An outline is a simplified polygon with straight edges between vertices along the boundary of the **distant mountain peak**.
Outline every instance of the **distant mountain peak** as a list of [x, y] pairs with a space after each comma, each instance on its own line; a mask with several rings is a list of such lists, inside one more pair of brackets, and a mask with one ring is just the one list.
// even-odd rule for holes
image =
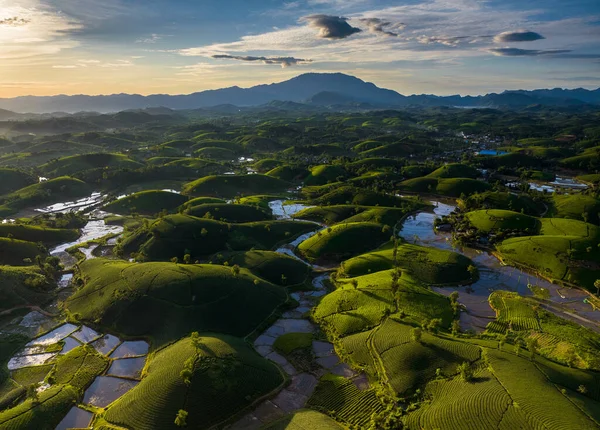
[[185, 95], [175, 95], [157, 94], [148, 96], [121, 94], [97, 96], [88, 96], [84, 95], [39, 97], [31, 96], [8, 99], [0, 99], [0, 108], [16, 112], [49, 113], [59, 111], [73, 113], [82, 111], [113, 112], [132, 110], [156, 109], [156, 113], [167, 113], [167, 110], [196, 109], [229, 105], [228, 110], [235, 111], [234, 108], [266, 105], [274, 101], [298, 103], [307, 102], [311, 105], [332, 106], [347, 105], [362, 106], [383, 109], [411, 106], [466, 106], [520, 108], [532, 105], [555, 106], [600, 105], [600, 89], [592, 91], [581, 89], [570, 90], [562, 89], [543, 89], [530, 91], [520, 90], [508, 90], [498, 94], [490, 94], [483, 96], [448, 96], [420, 95], [404, 96], [392, 90], [381, 88], [372, 83], [364, 81], [357, 77], [339, 72], [333, 73], [303, 73], [283, 82], [259, 85], [249, 88], [233, 87], [203, 91]]

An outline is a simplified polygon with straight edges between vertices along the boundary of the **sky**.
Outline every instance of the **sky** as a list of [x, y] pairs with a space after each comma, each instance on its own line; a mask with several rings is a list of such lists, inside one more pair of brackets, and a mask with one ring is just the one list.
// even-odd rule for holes
[[182, 94], [237, 85], [243, 87], [283, 81], [306, 72], [343, 72], [404, 94], [483, 94], [511, 89], [600, 87], [600, 0], [259, 0], [0, 0], [0, 98], [29, 95], [133, 93], [142, 94]]

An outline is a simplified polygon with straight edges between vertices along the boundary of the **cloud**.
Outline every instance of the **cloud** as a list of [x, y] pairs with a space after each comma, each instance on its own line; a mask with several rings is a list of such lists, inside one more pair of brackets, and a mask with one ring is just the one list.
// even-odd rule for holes
[[237, 56], [225, 54], [217, 54], [212, 56], [212, 58], [217, 59], [229, 59], [242, 61], [249, 62], [261, 62], [264, 64], [276, 64], [281, 65], [282, 68], [290, 67], [295, 65], [311, 63], [313, 61], [309, 59], [302, 59], [291, 57], [266, 57], [262, 56], [258, 57], [254, 56]]
[[471, 38], [468, 36], [440, 37], [434, 36], [427, 36], [423, 35], [417, 37], [417, 41], [422, 44], [430, 45], [433, 44], [441, 44], [447, 46], [458, 46], [461, 42]]
[[538, 33], [530, 31], [524, 30], [519, 30], [517, 31], [509, 31], [501, 33], [494, 37], [494, 41], [498, 43], [523, 42], [527, 42], [541, 40], [546, 38]]
[[25, 25], [31, 22], [31, 20], [26, 18], [16, 17], [9, 17], [11, 18], [7, 18], [0, 20], [0, 25], [13, 26], [20, 26]]
[[514, 48], [493, 48], [488, 50], [490, 52], [497, 56], [521, 57], [524, 56], [537, 56], [552, 55], [570, 53], [572, 50], [534, 50]]
[[75, 65], [53, 65], [52, 68], [55, 69], [74, 69], [78, 67]]
[[371, 33], [382, 34], [389, 36], [396, 37], [398, 36], [398, 33], [390, 30], [390, 27], [395, 30], [399, 30], [404, 29], [405, 25], [401, 23], [393, 25], [391, 22], [383, 20], [379, 18], [361, 18], [360, 21], [361, 23], [365, 24]]
[[331, 39], [343, 39], [362, 31], [361, 29], [351, 26], [348, 22], [348, 18], [336, 16], [320, 14], [310, 15], [302, 18], [301, 20], [307, 22], [311, 27], [319, 29], [318, 35], [320, 38]]
[[139, 38], [134, 42], [138, 43], [142, 43], [153, 44], [162, 39], [163, 39], [163, 36], [159, 34], [154, 33], [149, 36], [150, 37], [145, 37]]

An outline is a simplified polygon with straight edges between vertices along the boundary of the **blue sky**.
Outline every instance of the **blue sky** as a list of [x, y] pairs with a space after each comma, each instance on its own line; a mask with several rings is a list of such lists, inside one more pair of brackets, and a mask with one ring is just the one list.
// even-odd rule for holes
[[0, 97], [36, 94], [186, 93], [235, 85], [245, 86], [282, 81], [305, 72], [344, 72], [402, 93], [479, 94], [519, 88], [566, 87], [596, 88], [600, 86], [600, 0], [499, 1], [459, 0], [398, 1], [376, 0], [193, 0], [0, 0]]

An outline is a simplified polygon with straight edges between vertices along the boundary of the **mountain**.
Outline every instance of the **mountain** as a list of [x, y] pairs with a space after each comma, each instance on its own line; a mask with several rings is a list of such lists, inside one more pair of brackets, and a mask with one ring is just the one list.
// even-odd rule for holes
[[481, 96], [451, 96], [419, 95], [405, 96], [391, 90], [381, 88], [352, 76], [339, 73], [327, 74], [307, 73], [280, 83], [260, 85], [249, 88], [232, 87], [205, 91], [184, 95], [172, 95], [158, 94], [149, 96], [122, 94], [91, 96], [83, 95], [68, 96], [64, 95], [43, 97], [27, 96], [8, 99], [0, 99], [0, 108], [16, 112], [40, 113], [93, 111], [103, 113], [127, 110], [166, 114], [170, 110], [191, 110], [217, 106], [221, 106], [222, 111], [235, 112], [238, 108], [267, 105], [276, 102], [304, 103], [315, 106], [330, 106], [338, 108], [345, 106], [363, 106], [377, 109], [413, 106], [440, 106], [522, 108], [534, 105], [573, 107], [571, 106], [600, 105], [600, 89], [592, 91], [581, 89], [570, 90], [556, 89], [527, 91], [519, 90]]

